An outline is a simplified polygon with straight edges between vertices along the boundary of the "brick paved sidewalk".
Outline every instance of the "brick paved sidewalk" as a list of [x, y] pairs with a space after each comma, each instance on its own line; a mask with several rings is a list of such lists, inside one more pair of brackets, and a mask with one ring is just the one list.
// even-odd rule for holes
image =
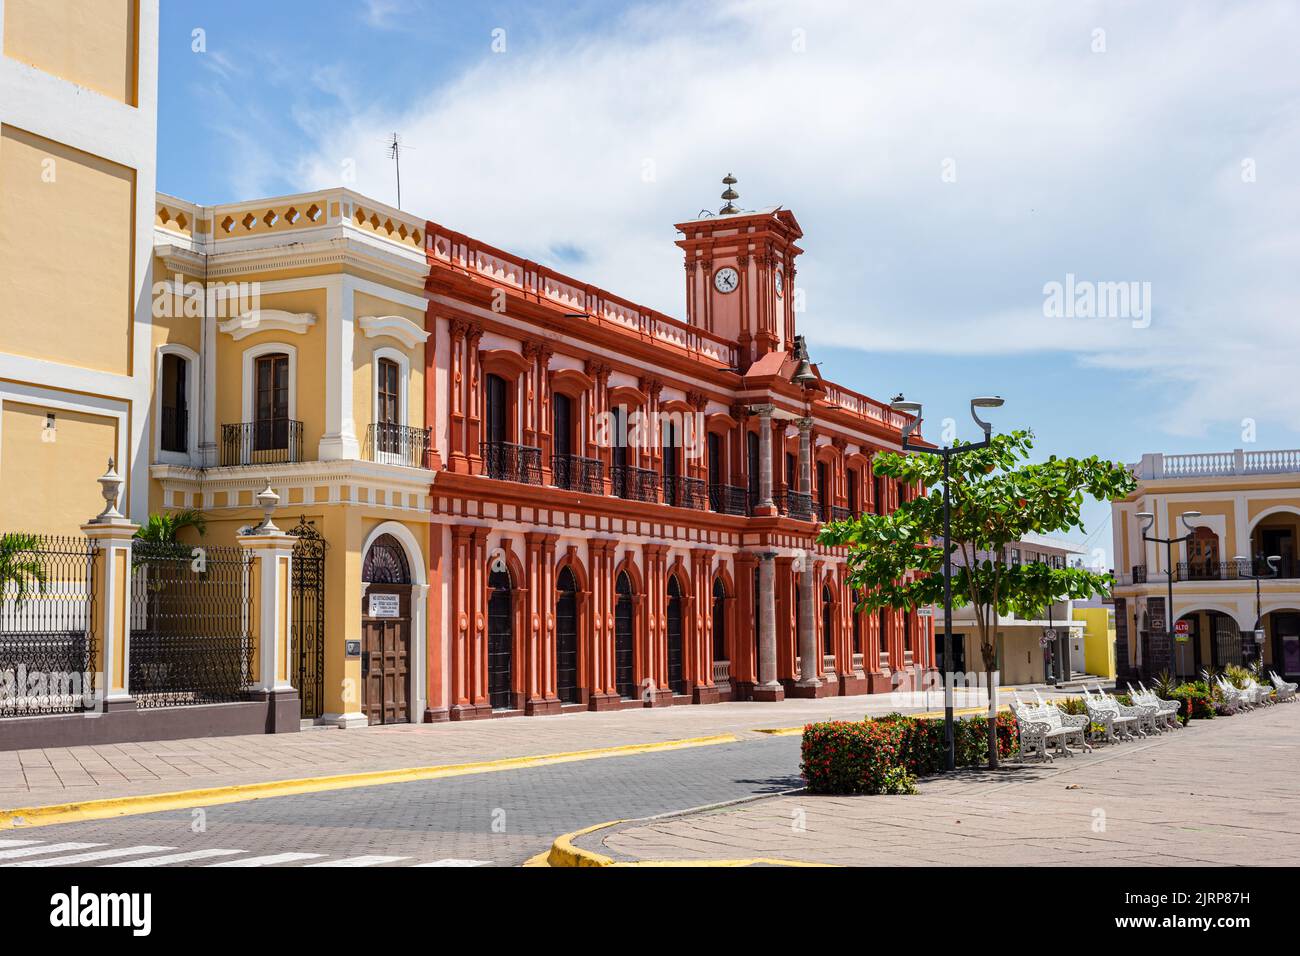
[[843, 865], [1193, 865], [1300, 864], [1300, 780], [1296, 772], [1300, 733], [1300, 704], [1283, 704], [1235, 717], [1195, 722], [1188, 728], [1149, 740], [1101, 747], [1094, 755], [1060, 759], [1050, 766], [922, 780], [919, 795], [902, 797], [821, 797], [808, 795], [768, 798], [734, 807], [622, 826], [580, 838], [577, 845], [623, 860], [685, 860], [769, 857]]
[[734, 703], [465, 722], [428, 725], [399, 725], [349, 730], [314, 730], [288, 735], [198, 738], [172, 741], [0, 752], [0, 809], [316, 776], [459, 763], [654, 742], [728, 732], [753, 737], [755, 728], [796, 726], [818, 719], [859, 719], [865, 714], [916, 709], [894, 707], [889, 694], [769, 703]]

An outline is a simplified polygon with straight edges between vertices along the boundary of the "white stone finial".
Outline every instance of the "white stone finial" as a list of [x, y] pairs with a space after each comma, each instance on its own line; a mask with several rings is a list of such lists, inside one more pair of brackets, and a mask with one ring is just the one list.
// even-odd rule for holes
[[121, 476], [116, 472], [114, 459], [110, 457], [107, 463], [107, 471], [97, 480], [101, 487], [101, 492], [105, 502], [105, 507], [95, 518], [91, 519], [91, 524], [103, 524], [125, 518], [117, 509], [117, 503], [123, 483]]

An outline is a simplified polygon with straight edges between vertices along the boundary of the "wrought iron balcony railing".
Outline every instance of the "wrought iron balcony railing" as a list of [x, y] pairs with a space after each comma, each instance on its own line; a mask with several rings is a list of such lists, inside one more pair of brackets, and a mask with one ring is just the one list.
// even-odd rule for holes
[[838, 506], [832, 506], [831, 511], [831, 520], [837, 521], [848, 520], [853, 517], [853, 513], [849, 508]]
[[659, 477], [658, 472], [633, 466], [616, 466], [611, 468], [612, 491], [614, 495], [625, 499], [646, 502], [659, 502]]
[[710, 508], [715, 512], [734, 515], [748, 515], [750, 511], [749, 493], [747, 487], [715, 484], [710, 484], [709, 489]]
[[663, 477], [663, 502], [673, 506], [703, 511], [707, 506], [708, 498], [705, 482], [701, 479], [677, 475], [671, 475]]
[[363, 455], [366, 460], [415, 468], [428, 468], [432, 429], [397, 425], [390, 423], [373, 423], [368, 425]]
[[552, 456], [552, 480], [555, 487], [590, 494], [603, 494], [603, 462], [597, 459], [569, 454], [561, 454]]
[[811, 521], [815, 519], [812, 496], [791, 491], [787, 491], [783, 494], [775, 494], [774, 498], [780, 511], [787, 516], [795, 519]]
[[161, 411], [160, 450], [172, 452], [188, 452], [188, 412], [184, 407], [162, 406]]
[[521, 445], [507, 442], [486, 441], [481, 443], [481, 455], [484, 465], [485, 473], [492, 478], [536, 485], [541, 485], [541, 453], [538, 447]]
[[278, 463], [294, 463], [303, 461], [303, 422], [282, 418], [222, 425], [221, 464], [227, 466]]

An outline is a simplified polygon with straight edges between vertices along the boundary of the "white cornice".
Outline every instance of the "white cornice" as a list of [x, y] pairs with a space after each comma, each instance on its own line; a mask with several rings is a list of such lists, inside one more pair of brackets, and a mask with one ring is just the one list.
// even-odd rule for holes
[[226, 320], [219, 324], [220, 331], [229, 335], [236, 341], [260, 332], [271, 331], [284, 331], [304, 335], [317, 321], [314, 313], [292, 313], [282, 310], [262, 309], [248, 311], [237, 317]]
[[407, 348], [412, 348], [427, 341], [430, 334], [412, 321], [404, 317], [396, 315], [387, 315], [383, 316], [363, 316], [358, 318], [357, 323], [367, 338], [387, 336], [395, 339]]

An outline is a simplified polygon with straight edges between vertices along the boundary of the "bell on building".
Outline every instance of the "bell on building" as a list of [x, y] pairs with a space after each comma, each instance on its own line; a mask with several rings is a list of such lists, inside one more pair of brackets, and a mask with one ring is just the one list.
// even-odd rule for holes
[[810, 361], [807, 350], [804, 336], [795, 336], [795, 356], [798, 362], [797, 368], [792, 378], [793, 383], [802, 387], [811, 387], [816, 385], [819, 381]]
[[740, 213], [740, 209], [734, 205], [734, 200], [739, 199], [739, 194], [732, 188], [738, 181], [732, 174], [728, 173], [722, 181], [726, 187], [720, 197], [727, 202], [720, 210], [720, 214], [725, 215]]

